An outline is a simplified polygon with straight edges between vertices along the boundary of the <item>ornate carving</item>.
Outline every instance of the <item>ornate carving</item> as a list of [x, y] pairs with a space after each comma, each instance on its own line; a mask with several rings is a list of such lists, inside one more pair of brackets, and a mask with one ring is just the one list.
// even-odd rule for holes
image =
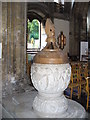
[[50, 19], [48, 18], [45, 25], [45, 31], [47, 35], [47, 37], [46, 41], [49, 42], [55, 42], [55, 29], [54, 25]]
[[53, 65], [52, 63], [52, 65], [44, 64], [36, 64], [34, 63], [31, 68], [31, 75], [32, 81], [36, 89], [39, 91], [47, 93], [54, 93], [58, 92], [62, 91], [61, 92], [65, 90], [67, 87], [69, 83], [70, 79], [71, 72], [71, 68], [69, 64], [62, 64], [58, 65], [57, 63], [57, 65]]
[[33, 105], [34, 110], [39, 114], [37, 115], [42, 115], [48, 117], [52, 117], [52, 115], [55, 116], [62, 114], [67, 111], [68, 105], [67, 100], [63, 94], [63, 92], [67, 87], [69, 83], [70, 79], [71, 72], [71, 68], [69, 64], [38, 64], [34, 63], [31, 68], [31, 76], [34, 87], [37, 89], [39, 93], [38, 94], [34, 100]]
[[62, 96], [55, 98], [49, 97], [49, 96], [48, 94], [49, 99], [45, 99], [47, 98], [43, 99], [43, 97], [42, 97], [39, 95], [37, 95], [34, 100], [33, 105], [34, 110], [39, 114], [37, 115], [42, 115], [43, 113], [43, 116], [51, 117], [49, 116], [53, 117], [51, 116], [57, 116], [59, 113], [59, 115], [64, 113], [64, 111], [65, 113], [68, 107], [68, 102], [66, 98], [65, 98], [63, 94]]

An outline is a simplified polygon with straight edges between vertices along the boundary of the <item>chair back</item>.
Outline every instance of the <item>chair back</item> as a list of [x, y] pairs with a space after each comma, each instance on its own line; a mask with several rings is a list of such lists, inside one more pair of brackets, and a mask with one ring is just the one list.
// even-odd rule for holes
[[79, 77], [80, 81], [83, 80], [85, 80], [86, 77], [88, 77], [88, 64], [83, 62], [81, 64], [80, 62], [79, 71]]
[[75, 83], [79, 81], [79, 64], [78, 63], [75, 63], [71, 64], [71, 82], [74, 83]]

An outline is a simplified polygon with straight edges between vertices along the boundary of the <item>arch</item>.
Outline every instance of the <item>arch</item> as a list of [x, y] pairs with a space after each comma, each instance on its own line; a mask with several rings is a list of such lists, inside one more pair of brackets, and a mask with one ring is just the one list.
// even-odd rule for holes
[[48, 12], [49, 14], [49, 9], [47, 5], [44, 3], [40, 3], [42, 2], [38, 3], [28, 3], [27, 10], [28, 13], [32, 11], [34, 11], [34, 12], [39, 14], [37, 15], [41, 15], [39, 16], [43, 17], [47, 16]]

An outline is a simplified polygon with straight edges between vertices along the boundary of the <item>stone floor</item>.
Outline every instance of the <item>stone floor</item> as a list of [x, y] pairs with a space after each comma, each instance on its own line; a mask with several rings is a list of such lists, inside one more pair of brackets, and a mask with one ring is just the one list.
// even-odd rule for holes
[[81, 104], [85, 109], [89, 116], [90, 116], [90, 106], [87, 111], [86, 109], [86, 95], [83, 93], [82, 92], [80, 99], [77, 98], [77, 96], [73, 95], [72, 100], [74, 100]]
[[[25, 93], [20, 94], [20, 93], [14, 96], [15, 95], [11, 96], [7, 96], [5, 99], [4, 97], [2, 101], [3, 105], [3, 112], [2, 113], [4, 116], [4, 118], [6, 114], [6, 116], [10, 115], [12, 115], [8, 117], [13, 117], [11, 116], [16, 117], [14, 116], [18, 115], [18, 113], [23, 112], [22, 113], [24, 112], [22, 111], [24, 106], [25, 108], [27, 105], [28, 110], [27, 108], [26, 112], [27, 110], [32, 112], [29, 113], [32, 115], [33, 118], [33, 113], [31, 109], [28, 108], [28, 104], [27, 104], [25, 103], [29, 103], [33, 101], [32, 97], [33, 99], [33, 95], [35, 95], [36, 97], [37, 92], [35, 93], [36, 90], [32, 87], [29, 88], [29, 86]], [[77, 101], [79, 103], [85, 108], [86, 103], [85, 98], [86, 98], [85, 95], [82, 94], [81, 97], [82, 98], [78, 100], [77, 97], [73, 96], [73, 100]], [[32, 91], [32, 96], [30, 99], [30, 94], [29, 96], [28, 92]], [[33, 108], [32, 107], [32, 104], [29, 104], [31, 107], [29, 108]], [[89, 113], [90, 113], [90, 109], [86, 112]], [[27, 97], [26, 98], [24, 94], [26, 94]], [[20, 108], [19, 110], [18, 108], [18, 104]], [[18, 112], [15, 111], [20, 111], [17, 113]], [[16, 97], [17, 96], [19, 97]], [[23, 104], [24, 103], [26, 104]], [[11, 114], [8, 114], [9, 113]]]
[[[90, 118], [90, 106], [87, 111], [86, 109], [86, 95], [82, 93], [81, 97], [78, 101], [77, 97], [73, 97], [73, 99], [82, 105], [85, 109], [88, 114], [88, 118]], [[89, 102], [89, 104], [90, 104], [90, 103]]]

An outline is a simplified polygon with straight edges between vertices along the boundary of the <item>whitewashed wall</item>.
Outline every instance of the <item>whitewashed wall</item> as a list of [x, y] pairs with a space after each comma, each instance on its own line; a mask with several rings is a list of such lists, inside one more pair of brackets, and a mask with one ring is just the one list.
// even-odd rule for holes
[[56, 40], [58, 35], [59, 33], [59, 32], [63, 31], [63, 32], [66, 37], [66, 45], [63, 50], [64, 51], [66, 52], [64, 53], [69, 52], [69, 21], [58, 19], [55, 18], [54, 20], [55, 30], [55, 34]]

